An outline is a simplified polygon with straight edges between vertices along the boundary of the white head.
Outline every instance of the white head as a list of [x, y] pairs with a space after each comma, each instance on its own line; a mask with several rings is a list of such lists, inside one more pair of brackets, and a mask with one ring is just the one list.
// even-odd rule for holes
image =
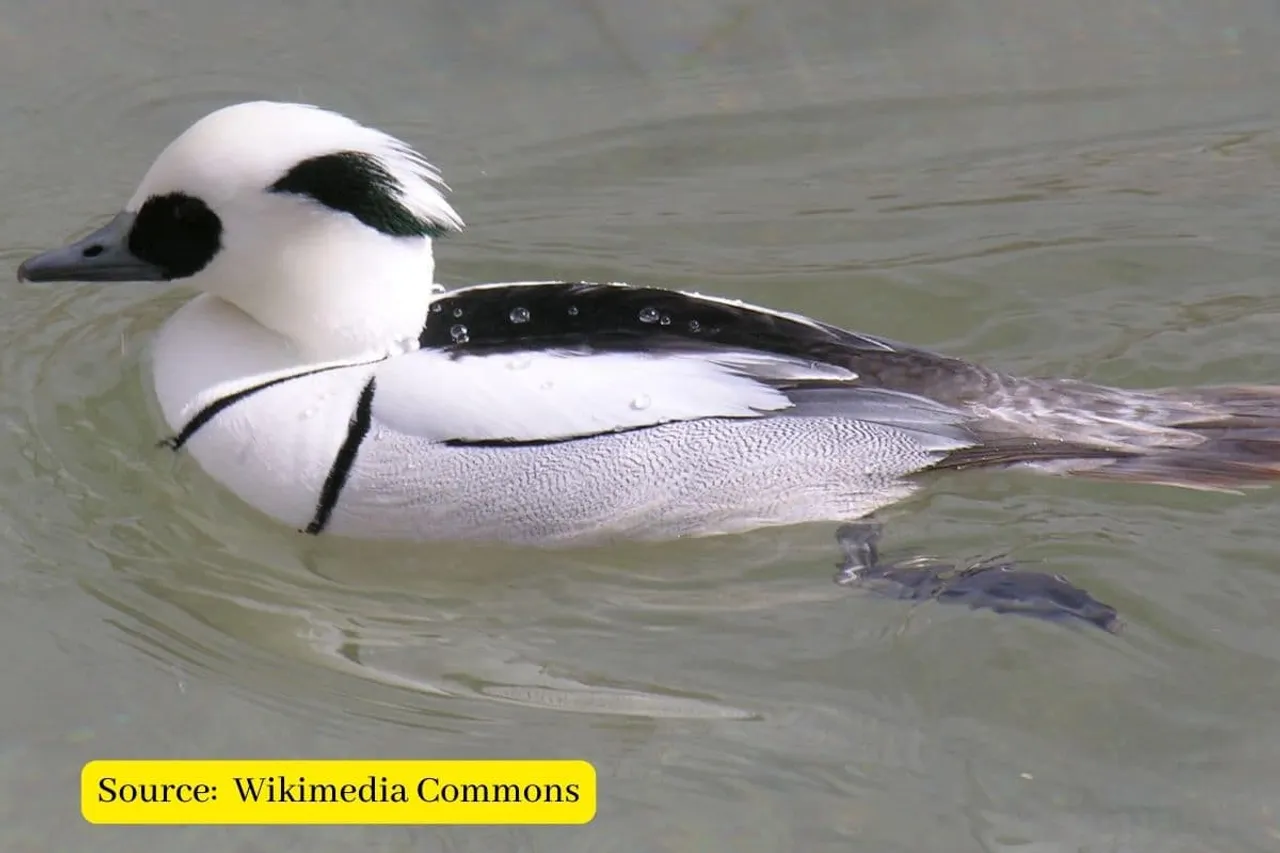
[[403, 142], [341, 115], [308, 105], [259, 101], [219, 109], [195, 123], [160, 154], [125, 207], [107, 226], [72, 244], [29, 258], [19, 269], [19, 278], [35, 281], [186, 280], [199, 289], [234, 304], [258, 322], [292, 340], [302, 356], [333, 358], [384, 348], [418, 334], [434, 291], [433, 238], [464, 226], [445, 198], [438, 172]]

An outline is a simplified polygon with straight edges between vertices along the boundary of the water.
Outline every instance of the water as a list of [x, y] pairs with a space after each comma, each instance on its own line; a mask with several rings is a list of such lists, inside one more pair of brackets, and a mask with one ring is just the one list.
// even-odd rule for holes
[[[709, 541], [568, 553], [378, 545], [302, 538], [255, 515], [165, 450], [144, 373], [148, 340], [187, 293], [166, 285], [19, 285], [8, 275], [0, 360], [0, 851], [180, 849], [219, 850], [947, 851], [1262, 851], [1280, 848], [1280, 625], [1274, 526], [1280, 490], [1230, 496], [994, 474], [949, 478], [887, 519], [887, 552], [1038, 559], [1119, 608], [1128, 628], [1119, 636], [952, 608], [881, 601], [836, 586], [833, 531], [807, 528]], [[409, 137], [442, 168], [469, 228], [437, 248], [446, 283], [563, 277], [634, 281], [744, 298], [1021, 371], [1135, 385], [1277, 380], [1280, 12], [1261, 0], [804, 2], [374, 2], [78, 3], [6, 2], [1, 6], [0, 267], [11, 273], [25, 253], [97, 224], [119, 207], [158, 150], [198, 115], [233, 100], [264, 96], [317, 101]], [[76, 788], [81, 763], [97, 756], [588, 757], [601, 773], [600, 816], [585, 829], [251, 828], [94, 829], [79, 821]]]

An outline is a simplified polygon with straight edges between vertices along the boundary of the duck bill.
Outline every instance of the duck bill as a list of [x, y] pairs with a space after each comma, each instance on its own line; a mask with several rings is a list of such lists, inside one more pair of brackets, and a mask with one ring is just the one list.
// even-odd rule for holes
[[103, 227], [70, 244], [41, 253], [26, 259], [18, 268], [18, 280], [35, 282], [76, 281], [90, 282], [107, 281], [155, 281], [169, 278], [162, 268], [139, 258], [129, 250], [128, 239], [135, 217], [133, 213], [121, 212]]

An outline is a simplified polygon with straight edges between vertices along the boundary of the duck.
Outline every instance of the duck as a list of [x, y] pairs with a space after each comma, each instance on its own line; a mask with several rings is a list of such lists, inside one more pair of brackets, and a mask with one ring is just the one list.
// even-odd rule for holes
[[1248, 384], [1131, 390], [1071, 379], [1025, 377], [801, 315], [713, 295], [617, 282], [527, 281], [445, 287], [436, 282], [433, 242], [464, 230], [439, 170], [406, 141], [319, 105], [253, 100], [223, 107], [197, 120], [161, 151], [121, 210], [88, 236], [27, 258], [16, 272], [24, 282], [177, 282], [197, 292], [168, 318], [151, 343], [149, 368], [168, 449], [190, 455], [207, 476], [257, 511], [307, 534], [361, 538], [576, 546], [621, 540], [663, 540], [731, 534], [784, 525], [857, 522], [916, 493], [933, 477], [976, 468], [1223, 491], [1267, 485], [1280, 476], [1280, 387]]

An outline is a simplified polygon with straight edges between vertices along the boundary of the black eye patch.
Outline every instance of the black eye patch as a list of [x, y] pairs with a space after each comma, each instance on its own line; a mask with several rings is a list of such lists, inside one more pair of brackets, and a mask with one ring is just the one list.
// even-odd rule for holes
[[389, 236], [398, 237], [439, 237], [448, 230], [444, 224], [414, 213], [399, 200], [404, 187], [376, 157], [363, 152], [345, 151], [313, 157], [299, 162], [269, 188], [271, 192], [293, 194], [307, 197], [333, 210], [351, 215], [365, 225]]
[[161, 268], [168, 279], [177, 279], [191, 276], [203, 269], [221, 249], [222, 222], [202, 199], [178, 192], [149, 197], [138, 212], [128, 238], [128, 249], [137, 258]]

